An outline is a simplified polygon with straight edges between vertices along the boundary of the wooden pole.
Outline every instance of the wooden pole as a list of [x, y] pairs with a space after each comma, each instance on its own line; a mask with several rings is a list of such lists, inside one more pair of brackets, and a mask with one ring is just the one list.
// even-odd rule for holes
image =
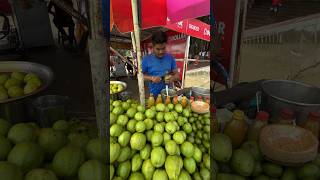
[[[134, 35], [134, 34], [135, 33], [131, 32], [132, 45], [133, 49], [133, 56], [131, 56], [135, 59], [136, 57], [136, 53], [137, 55], [136, 50], [136, 41]], [[137, 74], [135, 67], [134, 69], [134, 74]], [[135, 62], [137, 61], [133, 61]], [[135, 66], [135, 63], [134, 64]]]
[[134, 31], [134, 35], [136, 43], [137, 58], [137, 62], [138, 74], [137, 73], [138, 81], [139, 91], [140, 101], [141, 105], [145, 105], [145, 96], [144, 85], [144, 81], [143, 77], [141, 64], [142, 58], [141, 50], [140, 37], [140, 31], [138, 15], [138, 7], [137, 0], [132, 0], [132, 9], [133, 19]]
[[90, 28], [90, 38], [88, 43], [89, 45], [89, 52], [91, 68], [93, 86], [95, 103], [96, 119], [99, 132], [99, 136], [103, 138], [109, 138], [109, 121], [108, 123], [109, 115], [109, 103], [107, 103], [107, 94], [109, 90], [109, 83], [107, 83], [107, 78], [109, 74], [106, 67], [109, 67], [109, 63], [108, 59], [109, 53], [106, 52], [110, 49], [106, 49], [106, 41], [104, 37], [102, 22], [101, 1], [99, 0], [89, 1], [89, 6]]
[[184, 89], [185, 85], [185, 77], [187, 69], [187, 65], [189, 56], [190, 42], [190, 36], [187, 37], [186, 46], [185, 53], [185, 57], [183, 61], [183, 68], [182, 72], [183, 70], [182, 79], [182, 87], [180, 88]]
[[131, 36], [133, 48], [133, 52], [136, 53], [136, 41], [134, 35], [133, 31], [132, 33], [131, 31]]

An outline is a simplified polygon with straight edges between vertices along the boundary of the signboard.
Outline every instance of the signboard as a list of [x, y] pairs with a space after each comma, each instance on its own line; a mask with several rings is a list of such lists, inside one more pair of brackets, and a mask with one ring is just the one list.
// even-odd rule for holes
[[[183, 59], [185, 58], [185, 54], [187, 38], [188, 36], [184, 34], [172, 31], [168, 31], [166, 32], [167, 34], [168, 40], [166, 49], [168, 53], [172, 55], [175, 59]], [[150, 39], [146, 40], [147, 41], [142, 42], [142, 46], [144, 54], [151, 54], [152, 52], [152, 44]], [[183, 60], [177, 60], [176, 62], [178, 71], [180, 76], [180, 79], [182, 79], [184, 66]]]
[[173, 24], [169, 24], [171, 22], [167, 21], [168, 23], [168, 25], [165, 27], [167, 28], [175, 31], [178, 32], [192, 36], [203, 40], [210, 41], [210, 25], [207, 24], [202, 22], [202, 21], [195, 19], [187, 19], [189, 20], [184, 20]]
[[[230, 62], [232, 45], [232, 41], [234, 36], [235, 18], [236, 0], [226, 0], [224, 1], [217, 1], [213, 2], [213, 12], [216, 23], [215, 25], [217, 37], [217, 41], [219, 41], [214, 44], [219, 47], [220, 47], [220, 55], [225, 59], [226, 59], [222, 64], [226, 67], [230, 67]], [[230, 68], [225, 68], [228, 69]]]
[[[213, 6], [213, 14], [215, 22], [214, 27], [214, 39], [215, 39], [214, 43], [215, 49], [218, 49], [218, 56], [222, 59], [220, 62], [228, 72], [232, 82], [233, 80], [235, 65], [239, 48], [239, 43], [240, 43], [239, 39], [241, 34], [239, 33], [242, 29], [241, 25], [243, 12], [240, 11], [241, 5], [241, 1], [235, 0], [226, 0], [222, 1], [213, 1], [212, 8]], [[211, 78], [216, 81], [221, 82], [221, 79], [217, 78], [215, 74]]]

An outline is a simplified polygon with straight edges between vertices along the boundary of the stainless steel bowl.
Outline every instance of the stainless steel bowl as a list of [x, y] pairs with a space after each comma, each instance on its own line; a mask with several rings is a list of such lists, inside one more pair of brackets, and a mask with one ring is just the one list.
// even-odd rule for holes
[[124, 87], [122, 91], [115, 93], [113, 94], [117, 94], [122, 92], [126, 90], [127, 86], [128, 85], [124, 82], [120, 81], [110, 81], [110, 84], [120, 84]]
[[116, 93], [110, 94], [110, 98], [115, 100], [118, 99], [122, 99], [122, 98], [121, 94], [126, 91], [127, 87], [127, 84], [125, 82], [119, 81], [110, 81], [110, 84], [120, 84], [124, 87], [122, 91]]
[[261, 84], [264, 96], [263, 97], [262, 103], [265, 109], [270, 113], [272, 117], [271, 121], [276, 121], [276, 119], [279, 115], [280, 110], [283, 108], [289, 108], [295, 111], [296, 119], [297, 122], [300, 123], [305, 120], [310, 112], [315, 111], [320, 111], [320, 89], [316, 87], [305, 84], [300, 82], [285, 80], [267, 80]]
[[206, 97], [210, 97], [210, 90], [208, 89], [203, 88], [199, 87], [193, 87], [191, 88], [192, 94], [192, 96], [196, 98], [199, 96], [202, 96], [202, 99], [205, 99]]
[[53, 80], [54, 76], [53, 72], [49, 67], [39, 64], [30, 62], [18, 61], [0, 61], [0, 73], [3, 72], [16, 72], [14, 71], [29, 73], [33, 73], [38, 75], [42, 82], [42, 86], [31, 94], [25, 95], [15, 98], [10, 98], [6, 100], [2, 101], [0, 101], [0, 105], [2, 103], [6, 103], [14, 101], [25, 98], [32, 95], [36, 94], [45, 89], [50, 85]]

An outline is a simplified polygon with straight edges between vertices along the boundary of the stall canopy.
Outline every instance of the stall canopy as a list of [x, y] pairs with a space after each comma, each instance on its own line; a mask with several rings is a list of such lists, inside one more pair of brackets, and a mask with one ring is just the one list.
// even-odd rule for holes
[[[144, 29], [155, 27], [171, 25], [187, 19], [192, 19], [211, 14], [210, 13], [210, 1], [206, 0], [177, 0], [173, 1], [169, 0], [142, 0], [140, 5], [141, 9], [141, 28]], [[111, 0], [111, 8], [110, 14], [112, 21], [110, 21], [110, 26], [116, 26], [118, 30], [122, 33], [130, 32], [133, 31], [133, 22], [131, 0], [125, 0], [119, 1], [115, 0]], [[204, 23], [200, 21], [201, 23], [206, 24]]]
[[202, 21], [195, 19], [188, 19], [186, 20], [180, 21], [176, 23], [171, 24], [167, 24], [165, 27], [169, 29], [173, 30], [180, 33], [186, 34], [190, 36], [198, 38], [203, 40], [210, 41], [210, 25], [207, 24], [202, 22]]
[[[112, 16], [110, 23], [110, 26], [115, 26], [122, 33], [130, 32], [134, 31], [133, 42], [133, 47], [136, 47], [138, 68], [138, 81], [140, 98], [140, 102], [143, 106], [145, 102], [143, 75], [141, 69], [141, 58], [140, 30], [155, 27], [165, 27], [169, 24], [172, 29], [180, 29], [179, 32], [188, 32], [186, 27], [191, 27], [191, 29], [198, 31], [201, 29], [192, 25], [195, 23], [189, 23], [189, 21], [183, 21], [186, 20], [206, 16], [210, 14], [210, 0], [175, 0], [175, 3], [170, 2], [170, 0], [123, 0], [119, 1], [111, 0], [111, 7], [110, 16]], [[185, 23], [190, 24], [183, 29]], [[187, 45], [190, 41], [190, 36], [189, 35]], [[184, 66], [186, 65], [186, 61], [184, 58]]]

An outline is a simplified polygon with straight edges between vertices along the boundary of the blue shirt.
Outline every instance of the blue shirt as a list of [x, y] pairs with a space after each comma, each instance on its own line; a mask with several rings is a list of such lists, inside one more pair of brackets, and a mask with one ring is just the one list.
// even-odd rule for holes
[[[142, 61], [142, 70], [143, 74], [146, 74], [150, 76], [157, 76], [162, 77], [167, 73], [171, 72], [177, 68], [175, 58], [168, 54], [165, 54], [161, 59], [152, 54], [145, 56]], [[165, 82], [161, 81], [158, 83], [153, 83], [152, 81], [148, 81], [147, 84], [150, 90], [150, 94], [151, 92], [155, 97], [159, 94], [160, 94], [162, 89], [165, 89]]]

